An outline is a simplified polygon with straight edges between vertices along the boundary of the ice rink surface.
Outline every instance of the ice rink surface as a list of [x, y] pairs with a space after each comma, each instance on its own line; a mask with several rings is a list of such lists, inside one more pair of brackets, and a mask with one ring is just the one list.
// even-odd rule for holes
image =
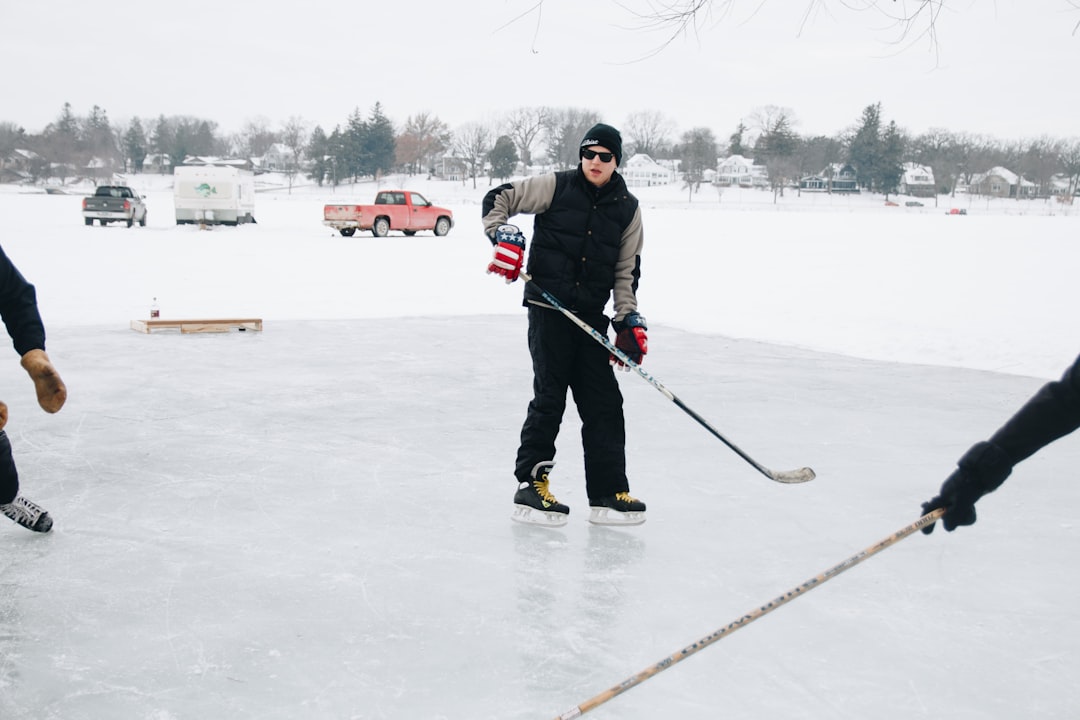
[[[762, 477], [637, 376], [624, 376], [632, 490], [650, 504], [647, 525], [627, 530], [588, 526], [576, 416], [565, 421], [553, 488], [573, 510], [563, 531], [511, 524], [513, 451], [529, 388], [523, 317], [266, 323], [264, 332], [193, 336], [89, 327], [62, 336], [70, 403], [57, 417], [31, 412], [33, 399], [22, 392], [11, 438], [26, 490], [53, 513], [57, 526], [48, 537], [0, 528], [0, 714], [5, 718], [552, 718], [736, 619], [914, 520], [976, 425], [988, 426], [1003, 405], [1019, 404], [1039, 381], [976, 371], [882, 363], [655, 328], [653, 371], [686, 402], [767, 466], [783, 469], [810, 464], [820, 477], [805, 486], [781, 486]], [[982, 504], [979, 525], [956, 533], [913, 537], [592, 712], [607, 718], [1019, 717], [1067, 717], [1077, 705], [1075, 644], [1080, 625], [1067, 599], [1074, 587], [1078, 486], [1068, 480], [1080, 457], [1076, 442], [1063, 442]], [[22, 381], [10, 363], [0, 376], [6, 388]]]

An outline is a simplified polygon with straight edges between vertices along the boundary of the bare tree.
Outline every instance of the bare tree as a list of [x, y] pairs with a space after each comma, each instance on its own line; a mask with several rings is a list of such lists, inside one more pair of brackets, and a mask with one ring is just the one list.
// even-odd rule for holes
[[234, 140], [234, 145], [239, 153], [250, 158], [263, 156], [271, 146], [279, 140], [277, 134], [270, 130], [268, 120], [264, 117], [260, 116], [247, 121]]
[[1063, 170], [1069, 180], [1068, 193], [1069, 197], [1077, 195], [1078, 188], [1080, 188], [1080, 139], [1073, 139], [1064, 143], [1061, 152], [1061, 162]]
[[396, 144], [398, 163], [407, 167], [410, 173], [420, 172], [423, 167], [431, 168], [437, 156], [445, 152], [451, 145], [452, 135], [447, 125], [436, 116], [425, 112], [407, 118], [404, 131], [398, 136]]
[[1063, 169], [1061, 160], [1063, 143], [1059, 140], [1055, 140], [1047, 137], [1042, 137], [1038, 139], [1022, 143], [1018, 149], [1015, 169], [1018, 173], [1037, 184], [1039, 195], [1045, 197], [1049, 196], [1052, 177]]
[[488, 126], [478, 123], [471, 123], [462, 127], [455, 133], [453, 145], [455, 154], [466, 164], [473, 182], [473, 188], [477, 188], [476, 179], [484, 167], [485, 162], [492, 148], [495, 133]]
[[300, 168], [301, 160], [307, 141], [307, 124], [300, 116], [292, 116], [285, 124], [280, 135], [282, 144], [289, 148], [291, 157], [286, 169], [286, 173], [289, 183], [289, 193], [291, 193], [294, 178]]
[[674, 123], [657, 111], [642, 111], [631, 114], [626, 121], [624, 134], [631, 141], [635, 153], [642, 153], [655, 158], [671, 146], [671, 135], [674, 130]]
[[506, 120], [507, 135], [512, 139], [517, 149], [521, 161], [526, 167], [532, 164], [532, 150], [536, 141], [540, 136], [544, 128], [548, 110], [542, 107], [521, 107], [510, 112]]
[[575, 167], [579, 160], [579, 143], [588, 129], [599, 121], [597, 112], [575, 108], [562, 108], [560, 109], [548, 109], [544, 129], [549, 159], [558, 167], [564, 169]]
[[[907, 46], [925, 40], [935, 51], [938, 45], [937, 29], [939, 16], [946, 7], [955, 8], [959, 3], [953, 0], [836, 0], [804, 0], [799, 4], [791, 3], [793, 16], [796, 20], [796, 34], [801, 35], [811, 21], [820, 13], [831, 13], [835, 9], [858, 14], [870, 18], [865, 26], [875, 29], [891, 29], [894, 33], [892, 42]], [[738, 5], [747, 6], [752, 15], [768, 0], [665, 0], [649, 1], [646, 10], [636, 12], [623, 5], [628, 13], [636, 18], [639, 29], [661, 32], [665, 39], [646, 55], [656, 55], [681, 36], [699, 34], [705, 27], [730, 17]], [[544, 0], [537, 0], [533, 5], [507, 23], [504, 27], [530, 16], [536, 21], [536, 36], [540, 31]], [[1080, 0], [1061, 0], [1073, 13], [1080, 13]], [[1072, 28], [1072, 35], [1080, 34], [1080, 19]]]
[[747, 118], [748, 129], [756, 132], [758, 137], [773, 131], [779, 127], [793, 128], [799, 124], [794, 113], [790, 108], [773, 105], [756, 107]]
[[688, 201], [692, 199], [693, 194], [697, 192], [707, 170], [715, 170], [717, 163], [717, 144], [711, 129], [699, 127], [685, 132], [682, 137], [681, 155], [684, 183], [684, 188], [688, 190]]

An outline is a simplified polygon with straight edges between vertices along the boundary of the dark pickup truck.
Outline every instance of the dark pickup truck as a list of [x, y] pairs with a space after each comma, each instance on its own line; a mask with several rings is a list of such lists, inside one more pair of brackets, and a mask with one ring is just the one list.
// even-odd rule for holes
[[96, 188], [94, 195], [83, 198], [82, 209], [85, 225], [92, 225], [96, 219], [102, 227], [111, 222], [125, 222], [129, 228], [136, 222], [145, 227], [147, 218], [147, 210], [144, 199], [130, 187], [122, 186], [102, 186]]

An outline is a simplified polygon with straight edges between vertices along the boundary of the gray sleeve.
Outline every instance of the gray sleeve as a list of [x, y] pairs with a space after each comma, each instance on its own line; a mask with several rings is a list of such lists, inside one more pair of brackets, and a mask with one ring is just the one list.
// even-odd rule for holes
[[613, 293], [614, 319], [621, 321], [628, 313], [637, 310], [636, 292], [640, 276], [640, 256], [643, 245], [643, 228], [640, 205], [636, 211], [632, 220], [622, 234], [620, 254], [615, 267], [615, 281]]
[[485, 201], [485, 206], [490, 203], [491, 207], [484, 214], [482, 220], [485, 234], [491, 237], [498, 226], [507, 222], [510, 218], [519, 213], [536, 214], [543, 212], [549, 208], [553, 198], [556, 185], [555, 174], [549, 174], [528, 178], [498, 187]]

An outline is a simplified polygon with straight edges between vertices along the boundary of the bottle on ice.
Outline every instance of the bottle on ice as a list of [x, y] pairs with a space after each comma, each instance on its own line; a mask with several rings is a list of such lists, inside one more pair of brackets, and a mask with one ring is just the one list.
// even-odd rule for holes
[[156, 319], [160, 317], [160, 310], [155, 296], [151, 305], [150, 312], [150, 319]]

